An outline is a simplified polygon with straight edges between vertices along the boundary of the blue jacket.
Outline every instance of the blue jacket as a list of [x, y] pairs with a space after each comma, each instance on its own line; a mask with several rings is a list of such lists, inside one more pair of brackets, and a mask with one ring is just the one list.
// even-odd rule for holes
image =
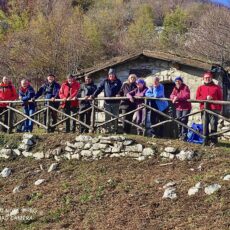
[[32, 86], [29, 85], [26, 91], [24, 92], [21, 87], [19, 90], [19, 95], [22, 99], [23, 103], [22, 106], [27, 107], [28, 105], [29, 109], [33, 109], [34, 110], [36, 106], [35, 102], [27, 102], [30, 100], [35, 97], [35, 92]]
[[[161, 84], [159, 84], [158, 87], [152, 87], [154, 86], [149, 87], [145, 94], [146, 97], [163, 98], [165, 98], [164, 90], [164, 86]], [[164, 111], [168, 106], [168, 101], [165, 101], [155, 100], [155, 102], [157, 106], [159, 111]]]
[[[96, 97], [104, 90], [104, 96], [107, 97], [116, 97], [116, 96], [120, 90], [122, 85], [121, 81], [118, 79], [117, 79], [114, 81], [113, 82], [107, 79], [104, 79], [99, 85], [97, 89], [94, 93], [93, 96]], [[119, 101], [117, 100], [105, 100], [105, 103], [119, 103]]]
[[[55, 81], [51, 84], [50, 84], [47, 82], [42, 85], [38, 91], [35, 96], [35, 99], [39, 98], [40, 96], [44, 95], [44, 98], [47, 99], [51, 99], [53, 97], [57, 99], [59, 99], [59, 95], [60, 85], [56, 82]], [[59, 106], [60, 102], [55, 102], [50, 104], [54, 104], [57, 108]]]

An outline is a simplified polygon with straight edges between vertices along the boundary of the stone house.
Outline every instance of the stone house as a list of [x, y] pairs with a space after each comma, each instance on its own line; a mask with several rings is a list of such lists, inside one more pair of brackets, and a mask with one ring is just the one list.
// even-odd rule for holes
[[[84, 70], [79, 77], [86, 75], [91, 75], [96, 83], [99, 83], [102, 79], [106, 77], [109, 67], [115, 68], [116, 72], [118, 78], [123, 82], [127, 80], [129, 73], [135, 73], [139, 77], [141, 77], [145, 79], [148, 86], [152, 84], [152, 77], [157, 75], [160, 79], [162, 84], [164, 84], [166, 97], [169, 97], [171, 93], [174, 86], [174, 82], [173, 81], [176, 76], [181, 76], [186, 84], [190, 87], [191, 95], [191, 99], [195, 99], [196, 91], [198, 86], [202, 84], [202, 78], [204, 71], [211, 70], [215, 71], [215, 82], [221, 85], [223, 89], [224, 99], [230, 101], [230, 77], [226, 71], [217, 63], [214, 64], [186, 57], [182, 57], [174, 54], [152, 51], [145, 50], [142, 52], [121, 57], [116, 57], [108, 61], [95, 66]], [[230, 117], [230, 106], [225, 106], [224, 111], [225, 116]], [[193, 111], [198, 110], [199, 104], [193, 103]], [[196, 121], [200, 120], [200, 116], [190, 118]]]

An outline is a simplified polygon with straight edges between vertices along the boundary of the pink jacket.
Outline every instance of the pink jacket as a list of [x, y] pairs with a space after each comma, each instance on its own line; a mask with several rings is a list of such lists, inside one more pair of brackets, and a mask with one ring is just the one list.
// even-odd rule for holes
[[191, 110], [192, 107], [190, 102], [187, 102], [188, 99], [190, 99], [190, 91], [187, 85], [183, 84], [182, 84], [179, 89], [176, 87], [174, 87], [174, 88], [170, 96], [170, 97], [172, 100], [176, 97], [177, 97], [177, 101], [175, 102], [175, 106], [176, 110]]

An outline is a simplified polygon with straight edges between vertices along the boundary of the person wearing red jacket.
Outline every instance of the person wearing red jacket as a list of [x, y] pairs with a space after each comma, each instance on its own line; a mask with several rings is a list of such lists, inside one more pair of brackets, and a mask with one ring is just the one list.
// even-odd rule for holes
[[[15, 87], [13, 86], [11, 81], [7, 78], [9, 77], [4, 76], [1, 83], [0, 84], [0, 101], [12, 100], [16, 100], [18, 97]], [[2, 123], [7, 124], [8, 122], [8, 112], [5, 112], [4, 114], [0, 116], [0, 120]], [[0, 114], [7, 110], [7, 105], [8, 107], [9, 103], [0, 103]], [[1, 131], [5, 132], [7, 131], [5, 127], [1, 126]]]
[[[190, 91], [189, 87], [185, 84], [183, 83], [183, 79], [179, 76], [175, 78], [175, 86], [170, 96], [171, 99], [173, 104], [175, 105], [176, 111], [176, 117], [178, 118], [182, 117], [183, 118], [179, 119], [183, 124], [187, 125], [188, 121], [188, 117], [183, 117], [190, 113], [191, 109], [191, 103], [186, 100], [190, 99]], [[178, 126], [179, 132], [179, 139], [181, 140], [185, 140], [187, 139], [187, 135], [188, 129], [180, 125]]]
[[[64, 99], [63, 103], [61, 104], [61, 108], [63, 108], [63, 111], [68, 115], [72, 115], [77, 113], [79, 105], [79, 103], [77, 99], [77, 97], [80, 87], [80, 83], [74, 80], [74, 78], [72, 75], [68, 75], [66, 81], [62, 83], [59, 93], [59, 95], [60, 99]], [[66, 132], [70, 132], [70, 123], [70, 119], [67, 119], [66, 122]], [[71, 131], [74, 132], [76, 131], [76, 121], [72, 121], [72, 129]]]
[[[198, 87], [196, 94], [196, 99], [199, 100], [223, 100], [222, 89], [219, 85], [216, 85], [213, 81], [213, 72], [209, 71], [205, 73], [204, 74], [203, 78], [204, 84]], [[211, 114], [207, 114], [206, 118], [208, 119], [205, 123], [204, 118], [203, 114], [202, 116], [203, 126], [206, 124], [207, 126], [205, 135], [208, 135], [210, 133], [217, 133], [218, 117]], [[208, 109], [211, 110], [216, 113], [220, 113], [222, 109], [222, 105], [209, 103], [208, 105]], [[216, 136], [209, 139], [210, 143], [210, 145], [215, 145], [217, 142], [217, 136]], [[204, 103], [200, 103], [200, 109], [204, 109]], [[209, 130], [209, 123], [211, 127], [211, 128], [210, 132]]]

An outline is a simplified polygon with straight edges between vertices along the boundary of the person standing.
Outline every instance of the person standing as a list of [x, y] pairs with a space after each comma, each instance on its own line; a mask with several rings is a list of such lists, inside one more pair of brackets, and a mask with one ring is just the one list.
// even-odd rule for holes
[[[38, 91], [35, 96], [35, 100], [36, 99], [43, 95], [45, 99], [47, 99], [51, 100], [49, 103], [49, 104], [50, 106], [56, 108], [54, 109], [58, 109], [60, 103], [55, 101], [57, 99], [59, 99], [59, 95], [60, 85], [56, 82], [55, 77], [55, 75], [51, 74], [50, 73], [47, 77], [47, 81], [42, 85]], [[50, 108], [50, 113], [52, 120], [52, 125], [56, 124], [57, 122], [57, 112], [51, 109]], [[46, 126], [47, 113], [45, 110], [44, 115], [44, 123]], [[56, 127], [53, 127], [49, 130], [53, 132], [54, 132], [55, 128]], [[46, 106], [48, 103], [46, 102], [45, 103]]]
[[[136, 99], [133, 97], [144, 97], [147, 89], [145, 81], [142, 79], [138, 79], [136, 82], [137, 88], [132, 91], [128, 93], [127, 92], [127, 96], [130, 100], [135, 106], [137, 108], [141, 107], [144, 102], [144, 99]], [[144, 108], [141, 109], [135, 112], [134, 117], [135, 117], [134, 120], [139, 126], [145, 127], [145, 119], [146, 109]], [[141, 130], [139, 129], [137, 129], [137, 134], [139, 135], [141, 134]]]
[[[153, 85], [147, 89], [145, 96], [147, 97], [160, 98], [165, 98], [164, 90], [164, 86], [160, 83], [160, 79], [158, 77], [154, 77], [153, 80]], [[168, 105], [168, 101], [158, 100], [150, 100], [149, 103], [151, 107], [165, 113], [167, 112]], [[161, 122], [165, 120], [164, 116], [163, 116], [156, 112], [151, 110], [150, 115], [151, 125], [154, 125]], [[163, 126], [159, 127], [157, 127], [153, 129], [152, 130], [152, 135], [158, 137], [163, 137]]]
[[[120, 80], [117, 77], [114, 69], [110, 68], [108, 74], [107, 78], [100, 83], [97, 89], [91, 97], [92, 99], [96, 97], [103, 91], [104, 91], [104, 97], [116, 97], [121, 88], [122, 84]], [[117, 100], [106, 99], [104, 102], [104, 107], [106, 111], [115, 115], [115, 116], [119, 116], [119, 101]], [[115, 121], [110, 122], [105, 125], [106, 132], [113, 133], [117, 133], [118, 125], [118, 120], [113, 120]], [[108, 121], [114, 118], [114, 117], [109, 114], [105, 113], [105, 120]]]
[[[204, 84], [198, 87], [196, 94], [196, 99], [199, 100], [210, 100], [208, 101], [223, 100], [222, 89], [219, 85], [216, 85], [213, 81], [213, 73], [210, 71], [206, 71], [203, 76], [203, 80]], [[206, 119], [207, 119], [205, 122], [203, 114], [202, 112], [202, 122], [204, 127], [206, 124], [206, 132], [205, 134], [206, 136], [210, 134], [218, 132], [217, 131], [218, 121], [218, 117], [214, 115], [210, 114], [207, 113]], [[216, 104], [208, 103], [208, 109], [218, 114], [220, 113], [222, 109], [222, 105], [220, 104]], [[218, 140], [217, 135], [213, 137], [209, 138], [210, 145], [212, 146], [216, 144], [217, 144]], [[200, 103], [200, 109], [204, 109], [204, 103]], [[209, 124], [211, 129], [209, 131]]]
[[[78, 93], [78, 98], [84, 98], [85, 100], [80, 101], [80, 109], [79, 111], [81, 112], [91, 107], [91, 100], [89, 100], [90, 96], [93, 95], [97, 88], [92, 79], [90, 76], [86, 76], [84, 80], [85, 80], [85, 83], [81, 85], [80, 89]], [[92, 107], [91, 109], [85, 112], [80, 114], [80, 121], [90, 126], [91, 119]], [[82, 125], [80, 125], [80, 133], [88, 133], [89, 131], [90, 130], [86, 127]]]
[[[176, 110], [176, 116], [183, 124], [187, 125], [188, 121], [188, 117], [183, 117], [190, 113], [192, 107], [190, 102], [186, 101], [189, 99], [190, 99], [190, 91], [189, 87], [185, 84], [183, 83], [183, 79], [179, 76], [175, 78], [175, 86], [170, 96], [170, 98], [175, 106]], [[179, 139], [182, 140], [187, 140], [187, 134], [188, 130], [187, 128], [180, 125], [178, 125], [179, 133]]]
[[[0, 84], [0, 101], [8, 101], [15, 100], [19, 97], [18, 96], [15, 88], [12, 83], [9, 79], [8, 77], [4, 76], [1, 83]], [[8, 112], [6, 112], [7, 108], [7, 105], [8, 107], [9, 103], [3, 103], [1, 102], [0, 105], [0, 114], [5, 113], [2, 115], [0, 115], [0, 120], [3, 124], [7, 125], [8, 123]], [[0, 126], [2, 132], [6, 132], [7, 130], [4, 126]]]
[[[126, 97], [128, 96], [126, 95], [138, 87], [136, 85], [137, 76], [134, 74], [130, 74], [127, 81], [123, 83], [121, 89], [117, 95], [117, 96]], [[121, 109], [123, 115], [124, 114], [130, 112], [136, 108], [136, 105], [129, 100], [125, 99], [127, 100], [121, 100], [119, 109]], [[131, 124], [127, 123], [128, 122], [123, 121], [123, 132], [129, 134], [131, 131]], [[129, 114], [124, 116], [123, 119], [131, 122], [133, 117], [133, 113], [131, 113]]]
[[[30, 84], [30, 83], [27, 79], [23, 79], [22, 81], [21, 79], [21, 85], [19, 89], [19, 99], [23, 101], [22, 107], [23, 105], [23, 110], [24, 114], [33, 118], [32, 115], [35, 111], [36, 104], [32, 101], [35, 95], [35, 92], [33, 88]], [[32, 132], [33, 130], [33, 121], [29, 120], [31, 119], [26, 119], [23, 123], [20, 131], [25, 132]]]
[[[64, 99], [63, 103], [61, 104], [61, 108], [63, 108], [64, 113], [65, 113], [74, 117], [75, 119], [76, 117], [76, 113], [78, 112], [78, 108], [79, 104], [77, 99], [77, 95], [79, 91], [80, 87], [80, 83], [75, 80], [73, 75], [68, 75], [66, 79], [67, 80], [63, 82], [60, 89], [59, 94], [60, 99]], [[66, 132], [71, 132], [69, 131], [75, 132], [76, 130], [76, 121], [72, 120], [72, 126], [71, 128], [70, 125], [70, 119], [69, 117], [66, 121]], [[74, 116], [72, 115], [75, 114]]]

